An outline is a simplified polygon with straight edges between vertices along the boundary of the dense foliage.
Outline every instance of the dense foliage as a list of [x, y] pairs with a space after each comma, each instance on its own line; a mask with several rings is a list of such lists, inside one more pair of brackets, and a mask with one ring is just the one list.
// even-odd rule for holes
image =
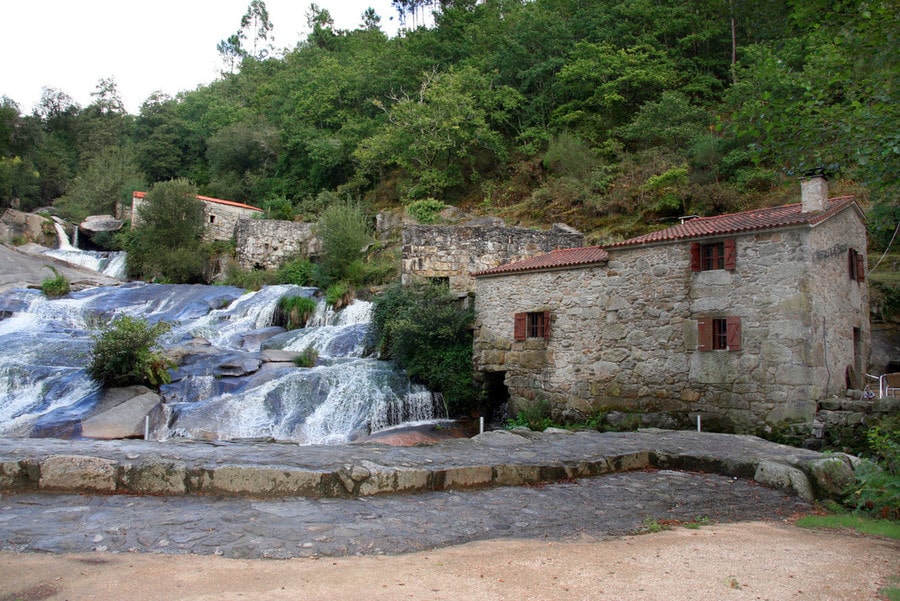
[[70, 282], [65, 276], [52, 266], [44, 265], [53, 272], [53, 275], [46, 278], [42, 281], [40, 289], [44, 295], [51, 299], [61, 297], [70, 293]]
[[[814, 165], [837, 171], [839, 192], [860, 193], [888, 221], [894, 220], [900, 173], [900, 105], [897, 94], [899, 12], [894, 0], [661, 0], [482, 0], [394, 2], [408, 28], [392, 39], [379, 31], [380, 16], [368, 10], [354, 31], [337, 30], [327, 11], [310, 6], [310, 33], [293, 48], [276, 53], [269, 38], [273, 26], [262, 0], [253, 0], [219, 45], [225, 69], [221, 79], [173, 98], [154, 93], [134, 116], [125, 112], [114, 81], [101, 79], [90, 105], [82, 108], [63, 92], [48, 88], [31, 115], [7, 98], [0, 99], [0, 206], [18, 198], [25, 210], [56, 202], [71, 218], [108, 208], [138, 185], [186, 177], [204, 194], [265, 206], [270, 216], [311, 218], [321, 210], [321, 192], [336, 192], [383, 206], [432, 197], [450, 204], [501, 212], [526, 222], [567, 221], [602, 242], [637, 233], [680, 214], [717, 212], [796, 199], [795, 175]], [[416, 27], [424, 10], [436, 10], [433, 28]], [[888, 222], [875, 239], [881, 245], [894, 229]]]
[[196, 199], [196, 188], [185, 179], [158, 182], [146, 195], [143, 202], [137, 209], [140, 221], [140, 226], [123, 234], [123, 246], [129, 252], [127, 263], [129, 275], [149, 280], [178, 283], [202, 282], [207, 253], [202, 243], [202, 235], [204, 231], [202, 203]]
[[94, 345], [87, 371], [92, 378], [104, 386], [117, 387], [140, 384], [156, 388], [169, 382], [171, 377], [169, 369], [173, 367], [172, 362], [163, 355], [157, 343], [159, 337], [170, 329], [169, 323], [161, 322], [151, 325], [144, 319], [124, 315], [114, 319], [102, 330], [94, 336]]
[[392, 359], [415, 381], [421, 382], [433, 391], [442, 393], [451, 414], [462, 415], [475, 407], [476, 399], [472, 378], [472, 332], [473, 310], [459, 308], [457, 299], [445, 286], [426, 283], [420, 283], [408, 286], [393, 285], [374, 298], [372, 332], [376, 347], [382, 357]]

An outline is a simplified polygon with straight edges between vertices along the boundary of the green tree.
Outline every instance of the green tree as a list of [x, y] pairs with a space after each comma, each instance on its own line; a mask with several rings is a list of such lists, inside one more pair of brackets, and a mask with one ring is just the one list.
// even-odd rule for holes
[[407, 193], [410, 199], [441, 195], [447, 190], [464, 182], [464, 169], [472, 170], [480, 159], [487, 157], [491, 164], [506, 158], [502, 135], [494, 128], [507, 120], [509, 111], [522, 100], [513, 89], [503, 86], [494, 89], [489, 79], [472, 68], [442, 72], [427, 73], [416, 96], [403, 95], [391, 98], [392, 104], [376, 103], [387, 113], [388, 123], [380, 132], [360, 143], [356, 155], [364, 169], [373, 172], [388, 164], [402, 167], [411, 181]]
[[[271, 52], [272, 46], [269, 36], [273, 28], [264, 0], [251, 0], [245, 13], [241, 19], [238, 34], [242, 47], [248, 48], [249, 56], [259, 60], [267, 58]], [[247, 43], [250, 39], [249, 49]]]
[[132, 192], [144, 186], [144, 177], [137, 167], [135, 153], [131, 147], [108, 147], [99, 152], [88, 164], [84, 172], [76, 177], [69, 191], [54, 203], [64, 217], [72, 221], [79, 222], [89, 215], [104, 214], [115, 215], [118, 202], [130, 205]]
[[146, 195], [142, 204], [138, 206], [139, 226], [124, 235], [123, 245], [128, 252], [127, 262], [129, 275], [150, 280], [157, 280], [175, 283], [195, 283], [203, 281], [203, 274], [206, 264], [206, 253], [201, 244], [204, 228], [202, 203], [196, 199], [197, 189], [184, 178], [156, 183]]
[[422, 383], [433, 391], [442, 393], [452, 415], [464, 415], [475, 407], [476, 397], [472, 380], [472, 336], [471, 325], [475, 315], [472, 309], [460, 309], [457, 304], [457, 298], [444, 286], [427, 283], [419, 283], [406, 287], [396, 284], [374, 298], [372, 332], [376, 347], [383, 358], [390, 358], [414, 380]]

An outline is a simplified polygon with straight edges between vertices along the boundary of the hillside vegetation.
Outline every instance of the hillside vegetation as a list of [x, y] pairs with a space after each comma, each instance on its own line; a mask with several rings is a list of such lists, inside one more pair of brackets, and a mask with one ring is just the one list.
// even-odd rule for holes
[[833, 174], [833, 193], [856, 193], [869, 211], [872, 242], [885, 248], [900, 216], [897, 201], [900, 151], [897, 36], [900, 7], [892, 0], [455, 0], [394, 2], [407, 13], [435, 9], [435, 26], [404, 30], [390, 39], [378, 28], [380, 17], [369, 10], [355, 31], [336, 30], [327, 11], [310, 6], [310, 35], [290, 50], [270, 52], [264, 2], [253, 0], [242, 28], [219, 44], [226, 70], [218, 81], [171, 98], [157, 93], [146, 100], [137, 115], [126, 114], [113, 80], [100, 81], [92, 103], [82, 108], [62, 91], [48, 88], [34, 113], [26, 116], [11, 99], [0, 100], [0, 207], [18, 198], [24, 211], [52, 203], [69, 218], [110, 211], [134, 189], [183, 177], [202, 194], [268, 207], [271, 216], [312, 219], [335, 198], [362, 201], [370, 208], [394, 207], [429, 198], [527, 226], [563, 221], [586, 232], [591, 242], [611, 241], [663, 226], [682, 215], [711, 214], [797, 201], [796, 175], [818, 166]]

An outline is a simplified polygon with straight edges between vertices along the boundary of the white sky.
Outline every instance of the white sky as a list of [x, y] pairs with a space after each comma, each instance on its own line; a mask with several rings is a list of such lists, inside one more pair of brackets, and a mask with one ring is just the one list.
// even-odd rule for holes
[[[0, 97], [7, 96], [18, 104], [23, 114], [29, 114], [40, 99], [43, 87], [56, 88], [71, 96], [83, 107], [91, 103], [91, 94], [101, 78], [114, 78], [129, 114], [138, 114], [140, 106], [153, 91], [160, 90], [170, 95], [208, 83], [217, 78], [223, 66], [215, 45], [237, 31], [250, 0], [0, 0]], [[308, 34], [306, 14], [312, 0], [266, 0], [276, 48], [292, 48]], [[338, 29], [356, 29], [361, 22], [364, 10], [371, 6], [381, 18], [381, 28], [389, 35], [394, 36], [400, 24], [389, 0], [316, 0], [317, 5], [329, 11]]]

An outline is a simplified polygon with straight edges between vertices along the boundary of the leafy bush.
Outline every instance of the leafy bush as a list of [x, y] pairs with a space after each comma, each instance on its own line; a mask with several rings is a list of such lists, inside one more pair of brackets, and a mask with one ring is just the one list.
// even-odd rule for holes
[[275, 275], [275, 280], [281, 284], [293, 284], [299, 286], [309, 286], [313, 281], [315, 270], [315, 266], [307, 257], [297, 257], [286, 262], [278, 269]]
[[276, 274], [265, 270], [249, 269], [245, 269], [241, 267], [236, 263], [230, 263], [226, 270], [224, 284], [246, 289], [247, 290], [256, 291], [267, 285], [275, 283], [276, 279]]
[[875, 517], [887, 519], [900, 519], [900, 416], [892, 416], [871, 427], [868, 431], [867, 438], [872, 456], [855, 469], [856, 482], [846, 502], [858, 511], [871, 514]]
[[428, 198], [410, 202], [406, 208], [408, 214], [422, 224], [431, 224], [436, 222], [439, 214], [446, 206], [444, 203], [433, 198]]
[[544, 157], [544, 166], [556, 175], [573, 177], [577, 179], [587, 176], [595, 167], [598, 163], [598, 158], [591, 148], [580, 138], [568, 133], [562, 133], [550, 139], [548, 150]]
[[263, 204], [264, 214], [267, 219], [276, 220], [293, 221], [295, 217], [295, 213], [294, 208], [290, 200], [282, 196], [268, 200]]
[[540, 399], [525, 407], [521, 407], [514, 417], [509, 420], [506, 425], [510, 428], [521, 427], [526, 427], [534, 431], [542, 431], [553, 425], [549, 405], [545, 399]]
[[420, 283], [404, 287], [396, 283], [374, 298], [372, 332], [374, 344], [382, 357], [393, 359], [412, 379], [425, 385], [433, 391], [442, 393], [451, 414], [462, 415], [474, 408], [476, 397], [472, 379], [472, 333], [470, 327], [474, 317], [472, 309], [459, 309], [455, 298], [445, 286], [428, 283]]
[[56, 269], [49, 265], [44, 265], [53, 272], [54, 276], [46, 278], [42, 281], [41, 286], [42, 293], [49, 298], [56, 298], [67, 295], [70, 291], [70, 282], [65, 276]]
[[162, 321], [151, 326], [145, 319], [126, 316], [117, 317], [100, 332], [94, 335], [94, 345], [90, 363], [87, 369], [89, 376], [104, 386], [114, 386], [118, 387], [136, 384], [142, 384], [156, 388], [171, 381], [171, 377], [168, 370], [174, 367], [174, 363], [163, 355], [158, 344], [158, 338], [170, 329], [170, 325]]
[[341, 281], [330, 285], [326, 290], [326, 303], [333, 306], [336, 309], [348, 303], [352, 292], [350, 286], [345, 282]]
[[296, 329], [304, 326], [311, 315], [315, 313], [317, 304], [314, 300], [301, 296], [284, 296], [279, 300], [278, 307], [280, 313], [284, 316], [285, 326], [288, 330]]
[[[351, 264], [363, 260], [363, 253], [373, 240], [367, 217], [360, 204], [349, 200], [342, 200], [329, 205], [320, 215], [315, 230], [322, 243], [322, 256], [319, 266], [319, 286], [326, 286], [336, 281], [348, 279]], [[361, 283], [350, 280], [351, 285]]]

